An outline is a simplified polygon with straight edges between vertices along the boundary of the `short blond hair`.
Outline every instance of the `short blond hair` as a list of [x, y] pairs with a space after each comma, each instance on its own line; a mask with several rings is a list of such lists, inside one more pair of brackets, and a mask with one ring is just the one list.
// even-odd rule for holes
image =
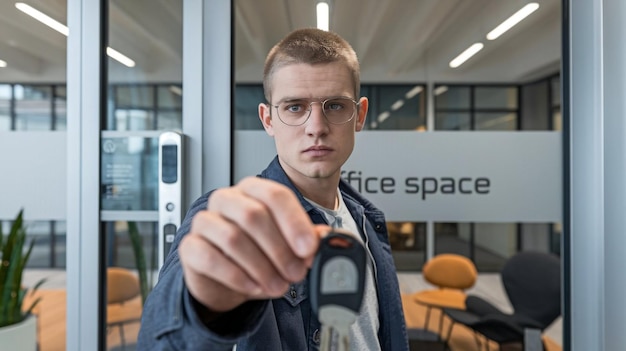
[[353, 82], [355, 86], [355, 99], [359, 99], [360, 87], [360, 69], [358, 60], [355, 52], [349, 43], [336, 33], [321, 30], [314, 28], [297, 29], [285, 37], [272, 48], [268, 54], [265, 62], [263, 79], [264, 95], [268, 102], [271, 102], [271, 80], [274, 73], [277, 69], [290, 64], [303, 63], [312, 65], [336, 62], [343, 62], [349, 70], [353, 78]]

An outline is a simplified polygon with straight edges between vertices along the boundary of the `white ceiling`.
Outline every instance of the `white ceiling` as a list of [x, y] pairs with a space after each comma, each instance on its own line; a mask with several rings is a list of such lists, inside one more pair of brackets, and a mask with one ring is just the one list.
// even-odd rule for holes
[[[534, 0], [542, 6], [525, 20], [495, 41], [487, 41], [484, 36], [498, 24], [526, 4], [528, 0], [330, 0], [331, 14], [330, 29], [337, 32], [351, 42], [360, 59], [363, 82], [507, 82], [526, 81], [559, 71], [561, 44], [561, 0]], [[182, 0], [110, 0], [110, 46], [134, 59], [138, 65], [133, 68], [127, 68], [110, 60], [111, 79], [126, 81], [180, 81], [182, 60]], [[294, 28], [315, 26], [315, 0], [235, 0], [235, 75], [238, 82], [260, 82], [264, 58], [271, 46]], [[18, 11], [11, 0], [0, 0], [0, 59], [8, 62], [8, 67], [0, 69], [0, 82], [65, 81], [66, 38]], [[22, 0], [61, 22], [66, 24], [66, 0]], [[461, 67], [454, 69], [448, 67], [449, 61], [476, 41], [484, 42], [485, 48]]]

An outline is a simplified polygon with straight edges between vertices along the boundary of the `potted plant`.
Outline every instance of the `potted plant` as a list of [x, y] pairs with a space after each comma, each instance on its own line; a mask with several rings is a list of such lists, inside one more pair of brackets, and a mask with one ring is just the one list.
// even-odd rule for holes
[[[26, 232], [23, 222], [23, 210], [21, 210], [12, 225], [6, 239], [0, 224], [0, 345], [8, 350], [37, 350], [37, 340], [36, 317], [31, 313], [40, 300], [40, 298], [35, 299], [28, 307], [22, 305], [29, 289], [22, 286], [22, 276], [34, 244], [32, 239], [24, 251], [24, 247], [26, 243]], [[31, 289], [33, 293], [45, 280], [41, 280]]]

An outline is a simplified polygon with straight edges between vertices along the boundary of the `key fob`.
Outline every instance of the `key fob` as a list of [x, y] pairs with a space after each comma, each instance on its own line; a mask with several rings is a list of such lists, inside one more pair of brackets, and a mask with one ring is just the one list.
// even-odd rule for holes
[[317, 253], [314, 259], [310, 274], [310, 285], [309, 289], [311, 305], [313, 311], [317, 316], [321, 307], [331, 305], [348, 308], [358, 315], [363, 300], [366, 266], [366, 252], [364, 247], [358, 239], [344, 230], [336, 228], [322, 239]]

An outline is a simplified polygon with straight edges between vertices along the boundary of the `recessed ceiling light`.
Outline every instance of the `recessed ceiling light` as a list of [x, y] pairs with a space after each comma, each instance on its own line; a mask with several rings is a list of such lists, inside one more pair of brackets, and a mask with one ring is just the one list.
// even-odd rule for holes
[[494, 29], [487, 34], [487, 40], [495, 40], [504, 33], [514, 26], [539, 8], [539, 3], [529, 3], [521, 9], [504, 21]]
[[318, 2], [316, 6], [317, 20], [317, 28], [323, 30], [328, 31], [329, 29], [329, 6], [327, 2]]
[[0, 60], [0, 68], [8, 67], [7, 66], [7, 62], [2, 60]]
[[472, 45], [451, 61], [450, 60], [449, 66], [452, 68], [457, 68], [482, 49], [485, 46], [481, 43], [475, 43]]

